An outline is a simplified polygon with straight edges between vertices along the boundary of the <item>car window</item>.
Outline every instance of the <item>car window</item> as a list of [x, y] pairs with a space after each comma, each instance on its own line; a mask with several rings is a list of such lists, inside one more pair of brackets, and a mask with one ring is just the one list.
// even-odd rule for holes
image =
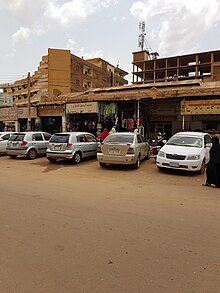
[[50, 139], [50, 141], [48, 142], [53, 143], [68, 143], [69, 141], [69, 139], [70, 135], [68, 134], [54, 134]]
[[85, 136], [87, 142], [97, 142], [96, 138], [94, 136], [87, 134]]
[[143, 141], [143, 139], [141, 135], [139, 133], [137, 136], [138, 143], [142, 143]]
[[77, 142], [86, 142], [86, 140], [85, 135], [78, 135], [77, 138]]
[[14, 134], [9, 137], [9, 141], [23, 141], [25, 136], [24, 132], [23, 134], [21, 133], [16, 133]]
[[10, 136], [10, 134], [6, 134], [5, 136], [4, 134], [1, 138], [4, 140], [8, 140]]
[[43, 133], [43, 135], [46, 141], [50, 140], [51, 136], [51, 135], [47, 133]]
[[174, 136], [170, 138], [170, 139], [167, 143], [167, 145], [185, 146], [190, 147], [196, 147], [201, 148], [202, 146], [202, 139], [197, 137], [178, 136]]
[[43, 141], [43, 138], [41, 133], [35, 133], [37, 134], [33, 134], [32, 139], [34, 141]]
[[204, 139], [205, 145], [208, 143], [212, 143], [211, 137], [209, 135], [205, 135]]
[[134, 137], [134, 135], [124, 134], [112, 134], [110, 135], [106, 138], [105, 138], [104, 142], [107, 143], [133, 143]]

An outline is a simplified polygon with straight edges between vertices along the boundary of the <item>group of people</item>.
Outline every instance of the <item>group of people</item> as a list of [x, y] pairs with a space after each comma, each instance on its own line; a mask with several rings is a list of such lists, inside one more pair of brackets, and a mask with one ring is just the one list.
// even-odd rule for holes
[[114, 125], [110, 131], [109, 132], [106, 126], [100, 134], [97, 134], [97, 137], [101, 140], [99, 141], [103, 141], [108, 135], [116, 132], [116, 128]]
[[204, 186], [213, 186], [217, 188], [220, 188], [220, 147], [219, 138], [216, 136], [212, 138], [212, 146], [210, 150], [210, 158], [206, 171], [206, 183], [202, 185]]

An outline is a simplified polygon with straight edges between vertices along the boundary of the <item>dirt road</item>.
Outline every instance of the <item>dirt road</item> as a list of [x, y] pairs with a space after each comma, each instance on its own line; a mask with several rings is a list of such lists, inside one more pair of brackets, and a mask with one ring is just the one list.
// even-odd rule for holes
[[139, 170], [120, 167], [100, 168], [95, 160], [82, 162], [79, 166], [67, 163], [49, 164], [45, 157], [30, 161], [22, 158], [13, 160], [3, 155], [0, 159], [0, 200], [1, 204], [0, 221], [0, 293], [122, 293], [199, 292], [216, 293], [220, 291], [220, 191], [214, 188], [203, 187], [204, 176], [175, 172], [158, 172], [153, 160], [143, 162]]

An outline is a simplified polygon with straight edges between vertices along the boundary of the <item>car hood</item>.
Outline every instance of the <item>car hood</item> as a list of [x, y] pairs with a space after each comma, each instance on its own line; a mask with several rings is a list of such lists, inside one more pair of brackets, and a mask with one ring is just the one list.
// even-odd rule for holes
[[203, 148], [190, 147], [184, 146], [165, 145], [160, 149], [160, 150], [166, 153], [182, 155], [199, 154], [200, 154], [203, 149]]

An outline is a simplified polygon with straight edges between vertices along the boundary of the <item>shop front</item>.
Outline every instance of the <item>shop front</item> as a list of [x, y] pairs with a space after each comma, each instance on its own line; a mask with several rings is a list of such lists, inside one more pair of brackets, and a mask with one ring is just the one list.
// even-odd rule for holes
[[[28, 107], [19, 107], [17, 108], [17, 112], [18, 130], [21, 131], [27, 131], [28, 119]], [[35, 120], [37, 117], [37, 108], [35, 107], [31, 107], [30, 109], [31, 127], [31, 131], [36, 130], [36, 125]]]
[[[192, 130], [197, 130], [207, 132], [213, 135], [216, 134], [220, 134], [220, 99], [211, 100], [200, 100], [182, 101], [181, 104], [181, 113], [183, 121], [183, 125], [187, 119], [190, 120], [190, 125]], [[185, 124], [184, 127], [185, 129]]]
[[17, 107], [7, 107], [3, 108], [0, 108], [0, 123], [1, 131], [19, 131], [18, 127], [17, 118]]
[[167, 139], [169, 139], [172, 135], [174, 133], [181, 129], [180, 106], [180, 102], [175, 101], [166, 101], [166, 102], [159, 100], [156, 101], [148, 103], [146, 103], [144, 107], [145, 108], [144, 113], [145, 118], [144, 125], [146, 132], [147, 137], [151, 139], [155, 139], [158, 132], [159, 133], [164, 134]]
[[40, 105], [39, 107], [38, 105], [38, 110], [37, 127], [43, 129], [41, 130], [52, 134], [58, 132], [66, 131], [66, 124], [65, 109], [64, 105]]
[[96, 135], [96, 132], [99, 119], [98, 112], [98, 102], [84, 102], [82, 103], [70, 103], [66, 104], [67, 126], [67, 131], [86, 131]]

